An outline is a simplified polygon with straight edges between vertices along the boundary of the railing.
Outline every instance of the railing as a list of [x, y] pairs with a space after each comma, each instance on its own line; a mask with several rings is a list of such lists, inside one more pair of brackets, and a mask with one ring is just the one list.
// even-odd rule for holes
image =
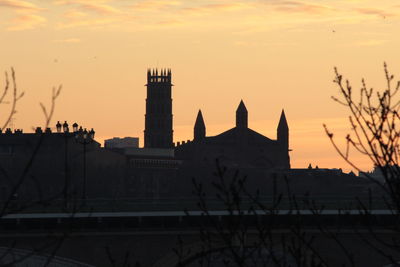
[[[19, 213], [31, 213], [33, 212], [46, 213], [58, 212], [68, 210], [73, 210], [79, 212], [113, 212], [136, 211], [170, 211], [199, 210], [198, 202], [199, 198], [178, 198], [156, 199], [128, 198], [98, 199], [75, 199], [66, 205], [64, 200], [56, 200], [46, 204], [47, 205], [39, 204], [24, 208], [23, 202], [14, 200], [10, 204], [11, 210], [20, 210]], [[383, 198], [373, 198], [363, 197], [359, 198], [347, 196], [346, 197], [333, 195], [329, 196], [323, 195], [308, 197], [302, 196], [294, 198], [283, 197], [279, 202], [272, 197], [266, 197], [260, 198], [256, 201], [248, 199], [242, 199], [240, 207], [242, 210], [255, 209], [260, 209], [261, 205], [267, 209], [276, 209], [291, 210], [301, 209], [305, 210], [310, 209], [336, 209], [347, 210], [374, 209], [391, 209]], [[226, 210], [226, 207], [222, 201], [215, 198], [206, 198], [205, 203], [210, 210]]]

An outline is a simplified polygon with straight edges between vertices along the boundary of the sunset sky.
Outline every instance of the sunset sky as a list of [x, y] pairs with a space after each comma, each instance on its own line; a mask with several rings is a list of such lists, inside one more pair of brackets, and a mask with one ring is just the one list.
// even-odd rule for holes
[[[63, 89], [57, 104], [53, 120], [75, 122], [96, 130], [96, 136], [99, 141], [112, 137], [138, 136], [143, 142], [146, 72], [147, 68], [172, 68], [173, 85], [174, 141], [192, 139], [192, 129], [198, 109], [202, 110], [207, 129], [207, 135], [215, 135], [234, 126], [237, 106], [242, 98], [249, 112], [249, 127], [275, 140], [279, 116], [283, 107], [289, 124], [292, 167], [302, 168], [311, 163], [320, 167], [351, 169], [334, 151], [321, 125], [325, 122], [340, 140], [348, 131], [347, 110], [329, 98], [340, 93], [333, 83], [335, 65], [357, 89], [363, 76], [369, 85], [378, 89], [384, 86], [383, 61], [387, 62], [390, 71], [400, 78], [400, 0], [311, 0], [307, 1], [259, 0], [30, 0], [0, 0], [0, 71], [9, 71], [12, 66], [16, 69], [18, 88], [26, 94], [19, 103], [13, 126], [29, 132], [44, 121], [39, 102], [49, 105], [52, 87], [62, 84]], [[368, 162], [354, 155], [355, 159], [362, 168], [369, 169]], [[3, 120], [9, 106], [3, 104], [0, 108]], [[4, 85], [4, 76], [0, 76], [0, 86]]]

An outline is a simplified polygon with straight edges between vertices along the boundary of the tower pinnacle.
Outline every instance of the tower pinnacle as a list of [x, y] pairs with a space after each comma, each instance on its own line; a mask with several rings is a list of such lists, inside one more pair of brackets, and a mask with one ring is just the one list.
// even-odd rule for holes
[[281, 148], [281, 152], [282, 160], [287, 162], [287, 163], [284, 167], [286, 168], [290, 168], [289, 146], [289, 129], [284, 110], [282, 108], [282, 110], [280, 118], [277, 129], [277, 140]]
[[248, 128], [248, 112], [243, 101], [242, 99], [236, 111], [236, 127], [239, 128]]
[[277, 129], [277, 139], [281, 144], [284, 148], [287, 151], [289, 148], [289, 130], [288, 125], [285, 114], [283, 108], [281, 114]]
[[195, 141], [204, 139], [206, 135], [206, 129], [204, 121], [201, 110], [199, 110], [197, 116], [194, 128], [194, 139]]
[[282, 110], [278, 126], [278, 132], [281, 128], [281, 130], [286, 130], [286, 131], [288, 130], [288, 126], [284, 110], [283, 108]]

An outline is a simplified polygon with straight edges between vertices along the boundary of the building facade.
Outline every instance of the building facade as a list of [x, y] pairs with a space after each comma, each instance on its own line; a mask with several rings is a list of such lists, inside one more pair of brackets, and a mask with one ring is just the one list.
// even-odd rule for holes
[[223, 165], [234, 168], [254, 168], [277, 169], [290, 169], [289, 144], [289, 129], [284, 111], [282, 111], [277, 129], [277, 139], [273, 140], [256, 132], [248, 127], [248, 111], [243, 101], [241, 101], [236, 111], [236, 126], [216, 136], [206, 136], [206, 128], [203, 116], [201, 111], [199, 111], [197, 117], [194, 128], [194, 140], [182, 143], [178, 143], [175, 149], [175, 154], [177, 158], [199, 164], [209, 162], [213, 163], [217, 158]]

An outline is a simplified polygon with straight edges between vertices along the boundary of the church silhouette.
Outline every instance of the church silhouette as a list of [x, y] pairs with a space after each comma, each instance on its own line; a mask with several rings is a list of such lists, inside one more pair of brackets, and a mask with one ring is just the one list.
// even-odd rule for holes
[[[0, 167], [3, 171], [0, 176], [0, 201], [8, 198], [21, 175], [28, 177], [19, 187], [15, 197], [19, 201], [35, 201], [45, 195], [59, 200], [73, 197], [87, 199], [111, 199], [127, 198], [142, 199], [173, 199], [180, 198], [193, 199], [193, 180], [202, 183], [210, 196], [214, 196], [212, 184], [219, 178], [214, 175], [218, 165], [227, 168], [229, 177], [233, 177], [235, 171], [247, 176], [247, 189], [251, 192], [260, 192], [261, 195], [270, 196], [275, 192], [286, 192], [288, 182], [292, 191], [298, 194], [339, 194], [349, 196], [360, 195], [366, 192], [365, 188], [372, 185], [366, 180], [345, 174], [340, 169], [327, 169], [315, 168], [293, 169], [290, 164], [289, 149], [289, 127], [283, 109], [278, 123], [276, 139], [271, 139], [253, 130], [248, 127], [248, 111], [243, 101], [240, 102], [236, 111], [236, 126], [215, 136], [207, 136], [206, 119], [200, 109], [194, 124], [193, 140], [173, 143], [172, 84], [172, 74], [170, 69], [155, 70], [147, 70], [147, 91], [144, 136], [144, 148], [139, 148], [138, 138], [130, 137], [108, 139], [103, 148], [94, 138], [94, 130], [87, 131], [83, 126], [74, 122], [70, 131], [68, 123], [57, 123], [55, 130], [38, 128], [32, 133], [25, 133], [19, 129], [0, 131]], [[34, 162], [26, 168], [33, 154]]]
[[[236, 111], [236, 127], [228, 130], [216, 136], [206, 136], [206, 127], [201, 110], [199, 110], [194, 127], [193, 141], [178, 142], [175, 147], [175, 158], [196, 163], [218, 159], [226, 166], [246, 168], [259, 167], [278, 169], [290, 169], [289, 146], [289, 130], [285, 114], [283, 110], [282, 111], [277, 130], [277, 139], [273, 140], [248, 128], [248, 111], [242, 99]], [[172, 90], [171, 70], [158, 70], [156, 69], [147, 71], [147, 93], [144, 138], [144, 148], [174, 148], [173, 137]]]

